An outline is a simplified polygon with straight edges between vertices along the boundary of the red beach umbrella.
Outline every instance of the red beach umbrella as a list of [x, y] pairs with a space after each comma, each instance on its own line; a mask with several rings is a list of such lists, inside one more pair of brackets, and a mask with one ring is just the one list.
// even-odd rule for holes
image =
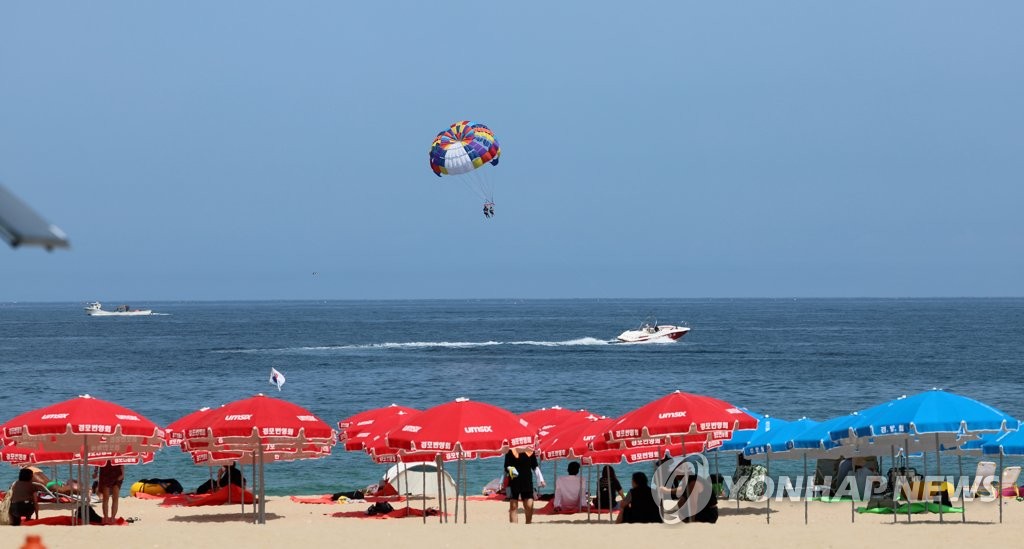
[[675, 391], [622, 416], [610, 426], [604, 435], [606, 440], [611, 441], [639, 438], [652, 438], [665, 435], [706, 434], [722, 431], [757, 429], [757, 419], [747, 414], [732, 404], [712, 397]]
[[422, 412], [387, 434], [386, 441], [389, 447], [408, 452], [415, 452], [502, 451], [508, 448], [533, 446], [536, 439], [534, 431], [527, 422], [508, 411], [496, 406], [460, 398], [455, 401], [439, 405]]
[[391, 430], [407, 422], [416, 415], [421, 413], [417, 410], [403, 407], [393, 404], [390, 406], [366, 411], [339, 422], [339, 427], [343, 429], [339, 436], [339, 440], [344, 442], [345, 450], [350, 451], [366, 450], [375, 440], [379, 440], [383, 445], [383, 438]]
[[307, 455], [292, 452], [295, 459], [308, 459], [328, 456], [336, 440], [333, 428], [308, 410], [290, 402], [259, 394], [253, 397], [237, 401], [209, 411], [196, 419], [198, 424], [188, 427], [184, 433], [182, 447], [189, 450], [226, 451], [231, 452], [246, 451], [255, 455], [254, 459], [258, 464], [259, 508], [257, 523], [265, 524], [265, 492], [263, 466], [268, 456], [274, 460], [278, 448], [304, 448], [308, 445], [320, 446], [323, 450]]
[[171, 423], [164, 429], [165, 439], [168, 446], [181, 446], [185, 438], [185, 433], [192, 428], [203, 428], [202, 418], [212, 410], [208, 407], [204, 407], [196, 411], [188, 414]]
[[[114, 403], [84, 395], [19, 415], [0, 426], [0, 435], [6, 444], [11, 444], [27, 451], [64, 452], [79, 453], [80, 478], [89, 464], [88, 457], [97, 452], [108, 452], [114, 455], [124, 454], [128, 455], [156, 451], [163, 445], [163, 432], [156, 424], [134, 411]], [[85, 516], [88, 498], [82, 498], [81, 516]]]
[[520, 417], [531, 425], [536, 427], [537, 431], [543, 435], [548, 435], [558, 426], [573, 422], [578, 419], [594, 415], [585, 410], [575, 410], [565, 409], [558, 406], [553, 406], [550, 408], [544, 408], [531, 411], [520, 414]]
[[214, 445], [247, 444], [258, 443], [262, 445], [271, 444], [307, 443], [334, 445], [335, 433], [331, 426], [304, 408], [287, 401], [259, 394], [253, 397], [237, 401], [209, 411], [198, 419], [199, 425], [189, 428], [184, 437], [185, 441], [207, 441]]
[[19, 415], [0, 426], [0, 434], [6, 442], [25, 448], [34, 448], [50, 451], [80, 451], [85, 444], [95, 451], [122, 452], [141, 452], [158, 450], [163, 444], [162, 432], [156, 424], [134, 411], [114, 403], [84, 395]]
[[385, 407], [368, 410], [361, 412], [343, 420], [338, 423], [339, 431], [339, 441], [350, 439], [359, 434], [368, 430], [383, 433], [409, 418], [413, 414], [417, 414], [420, 410], [394, 404]]
[[616, 420], [612, 418], [599, 418], [595, 416], [589, 416], [582, 421], [578, 420], [555, 428], [544, 438], [538, 443], [538, 450], [541, 457], [546, 460], [559, 459], [579, 459], [590, 451], [590, 445], [596, 440], [603, 440], [603, 433]]

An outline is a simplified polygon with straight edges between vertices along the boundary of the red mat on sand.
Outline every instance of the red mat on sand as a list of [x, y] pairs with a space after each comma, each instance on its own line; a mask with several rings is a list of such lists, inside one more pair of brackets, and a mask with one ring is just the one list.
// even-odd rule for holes
[[[350, 511], [334, 513], [329, 516], [337, 518], [351, 518], [374, 519], [400, 518], [417, 517], [423, 517], [423, 510], [411, 507], [407, 509], [403, 508], [397, 509], [385, 514], [371, 515], [367, 515], [365, 511]], [[428, 509], [428, 516], [437, 516], [436, 512], [432, 515]]]
[[[47, 517], [34, 520], [26, 520], [21, 523], [24, 526], [40, 525], [59, 526], [73, 526], [73, 517], [64, 514], [63, 516]], [[128, 523], [122, 518], [118, 518], [115, 524], [111, 525], [122, 526]], [[103, 526], [102, 524], [96, 523], [92, 523], [91, 526]]]
[[468, 496], [467, 499], [469, 501], [505, 501], [505, 495], [496, 493], [489, 495], [484, 495]]
[[252, 493], [234, 485], [230, 485], [212, 493], [200, 495], [174, 495], [166, 496], [160, 506], [214, 506], [230, 504], [234, 505], [244, 503], [249, 504], [253, 503], [255, 499]]
[[327, 494], [320, 496], [310, 497], [290, 496], [290, 500], [297, 503], [306, 504], [332, 504], [337, 503], [330, 498], [332, 498], [332, 494]]

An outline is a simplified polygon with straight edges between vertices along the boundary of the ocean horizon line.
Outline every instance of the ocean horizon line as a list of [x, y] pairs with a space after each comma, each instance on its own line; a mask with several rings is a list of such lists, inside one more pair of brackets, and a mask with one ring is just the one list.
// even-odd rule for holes
[[[404, 302], [421, 302], [425, 303], [454, 302], [479, 303], [484, 302], [555, 302], [559, 301], [588, 302], [623, 302], [688, 301], [692, 302], [735, 301], [972, 301], [1021, 300], [1024, 296], [716, 296], [694, 297], [666, 297], [461, 297], [405, 298], [384, 297], [378, 298], [228, 298], [224, 299], [210, 298], [195, 299], [183, 298], [137, 298], [110, 300], [104, 300], [108, 303], [151, 303], [174, 304], [203, 303], [367, 303], [380, 302], [393, 303]], [[0, 300], [0, 305], [69, 305], [86, 304], [96, 300]]]

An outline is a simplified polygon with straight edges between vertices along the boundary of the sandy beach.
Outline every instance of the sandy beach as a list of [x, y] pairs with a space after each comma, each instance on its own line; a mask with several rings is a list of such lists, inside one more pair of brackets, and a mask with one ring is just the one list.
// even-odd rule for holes
[[49, 549], [79, 547], [288, 547], [333, 547], [356, 544], [398, 548], [446, 547], [623, 547], [640, 544], [645, 547], [683, 543], [701, 547], [739, 547], [754, 544], [767, 547], [818, 548], [862, 547], [883, 543], [908, 548], [947, 546], [966, 546], [984, 538], [986, 545], [1016, 544], [1024, 532], [1024, 504], [1011, 499], [1004, 501], [1004, 523], [999, 525], [997, 503], [968, 503], [965, 525], [959, 515], [947, 515], [942, 525], [937, 515], [914, 515], [910, 525], [902, 515], [894, 525], [890, 515], [857, 515], [855, 524], [850, 522], [850, 506], [845, 503], [811, 503], [809, 525], [803, 525], [803, 504], [794, 502], [772, 502], [771, 524], [766, 524], [763, 504], [727, 502], [722, 507], [717, 525], [616, 525], [586, 521], [586, 514], [535, 517], [535, 524], [508, 524], [505, 502], [470, 501], [468, 524], [440, 524], [431, 516], [425, 526], [421, 518], [381, 519], [335, 518], [331, 513], [365, 510], [365, 504], [312, 505], [295, 503], [285, 496], [267, 500], [267, 525], [257, 526], [243, 521], [237, 506], [196, 508], [160, 507], [154, 500], [122, 499], [122, 517], [138, 517], [141, 521], [119, 527], [81, 527], [39, 526], [4, 529], [4, 547], [18, 547], [27, 534], [38, 533]]

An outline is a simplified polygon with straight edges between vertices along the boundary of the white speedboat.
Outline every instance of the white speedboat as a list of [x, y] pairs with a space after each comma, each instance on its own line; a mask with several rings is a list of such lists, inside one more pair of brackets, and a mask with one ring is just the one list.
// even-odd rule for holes
[[113, 311], [103, 310], [100, 302], [91, 302], [84, 309], [87, 315], [92, 316], [147, 316], [152, 314], [152, 310], [146, 309], [132, 309], [127, 305], [120, 305]]
[[690, 331], [690, 328], [685, 326], [665, 325], [660, 325], [655, 322], [644, 322], [638, 329], [625, 331], [617, 337], [618, 342], [627, 343], [664, 342], [674, 341], [681, 338]]

